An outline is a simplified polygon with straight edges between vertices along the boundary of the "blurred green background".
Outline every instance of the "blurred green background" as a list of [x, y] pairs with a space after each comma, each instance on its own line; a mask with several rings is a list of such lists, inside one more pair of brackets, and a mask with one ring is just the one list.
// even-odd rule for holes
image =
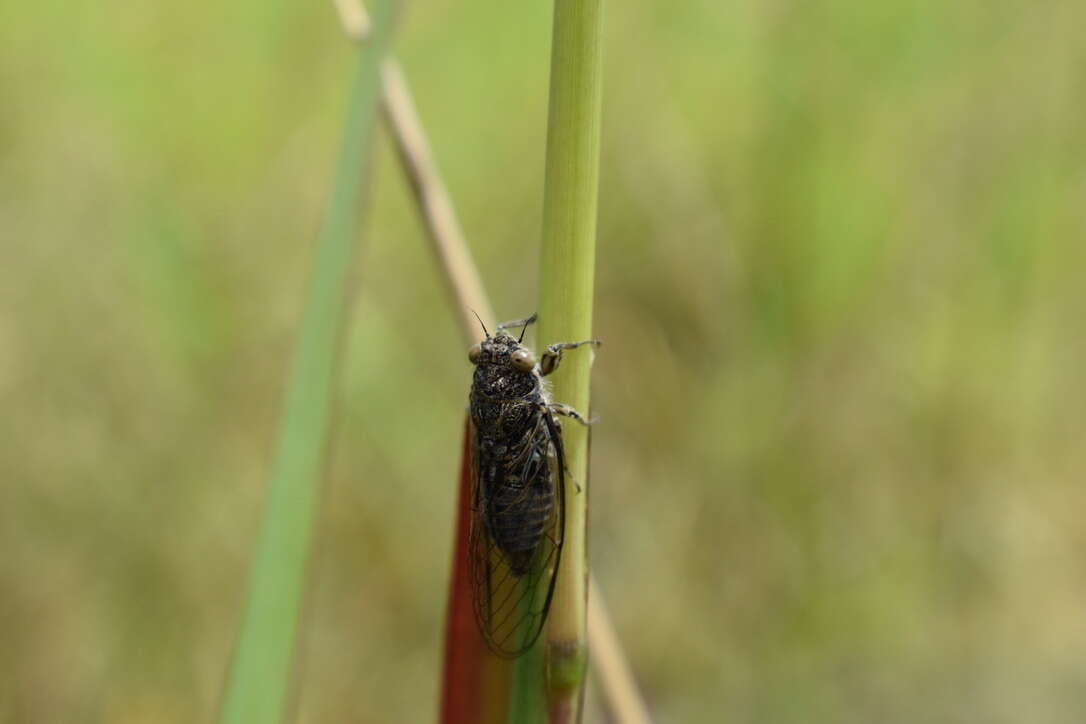
[[[607, 24], [596, 331], [606, 342], [595, 364], [591, 559], [651, 708], [661, 722], [1081, 722], [1086, 711], [1086, 575], [1083, 291], [1086, 173], [1086, 7], [1074, 2], [816, 0], [808, 2], [609, 2]], [[353, 53], [329, 3], [148, 3], [75, 1], [10, 4], [0, 11], [0, 234], [0, 720], [15, 722], [193, 722], [212, 720], [240, 613], [290, 350], [340, 131]], [[383, 138], [342, 369], [342, 397], [316, 545], [295, 699], [300, 722], [422, 722], [434, 719], [460, 435], [470, 372], [462, 342], [388, 139]], [[534, 310], [551, 6], [544, 2], [415, 0], [403, 12], [396, 45], [499, 316], [518, 318]], [[592, 691], [588, 721], [601, 721]]]

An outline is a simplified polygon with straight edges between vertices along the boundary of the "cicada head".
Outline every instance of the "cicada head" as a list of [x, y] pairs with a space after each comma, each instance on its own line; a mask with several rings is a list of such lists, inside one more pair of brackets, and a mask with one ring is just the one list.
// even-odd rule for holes
[[530, 373], [534, 370], [536, 363], [535, 357], [531, 350], [519, 341], [503, 331], [499, 331], [494, 335], [488, 337], [471, 348], [468, 355], [470, 361], [477, 366], [482, 366], [486, 365], [509, 368], [524, 373]]

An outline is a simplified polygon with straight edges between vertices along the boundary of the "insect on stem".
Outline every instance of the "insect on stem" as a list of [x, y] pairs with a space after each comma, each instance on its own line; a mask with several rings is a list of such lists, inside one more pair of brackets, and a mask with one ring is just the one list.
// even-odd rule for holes
[[[544, 390], [542, 377], [557, 368], [563, 350], [599, 342], [595, 340], [550, 345], [540, 362], [522, 342], [526, 327], [537, 320], [534, 314], [527, 318], [499, 324], [495, 333], [470, 349], [469, 358], [475, 367], [469, 400], [472, 425], [472, 518], [469, 537], [470, 563], [476, 620], [485, 641], [494, 652], [505, 657], [517, 657], [533, 645], [542, 630], [552, 599], [564, 540], [566, 463], [559, 414], [585, 422], [583, 417], [567, 405], [552, 403]], [[516, 340], [504, 330], [519, 326], [523, 327]]]

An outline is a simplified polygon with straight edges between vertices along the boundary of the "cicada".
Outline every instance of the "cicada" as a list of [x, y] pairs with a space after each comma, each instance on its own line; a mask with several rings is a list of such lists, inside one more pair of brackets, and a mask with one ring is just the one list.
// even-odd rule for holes
[[[472, 425], [472, 474], [470, 544], [470, 566], [476, 621], [489, 648], [502, 657], [516, 657], [532, 646], [542, 630], [553, 595], [564, 539], [566, 461], [559, 416], [569, 417], [584, 425], [588, 423], [574, 408], [551, 401], [542, 379], [558, 367], [564, 351], [585, 345], [600, 345], [598, 340], [551, 344], [538, 360], [522, 342], [527, 326], [536, 321], [536, 314], [528, 318], [499, 325], [493, 336], [482, 326], [486, 338], [469, 350], [469, 359], [475, 367], [469, 400]], [[516, 339], [504, 330], [521, 326], [520, 336]]]

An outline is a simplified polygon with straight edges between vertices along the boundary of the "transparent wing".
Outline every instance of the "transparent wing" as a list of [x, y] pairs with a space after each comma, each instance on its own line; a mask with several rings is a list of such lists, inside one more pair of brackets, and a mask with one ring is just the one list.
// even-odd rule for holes
[[479, 438], [476, 430], [472, 427], [472, 519], [470, 533], [470, 566], [475, 616], [482, 635], [491, 650], [503, 657], [516, 657], [532, 646], [542, 630], [553, 594], [563, 542], [564, 524], [564, 455], [558, 426], [548, 413], [542, 412], [533, 432], [513, 446], [496, 449]]

